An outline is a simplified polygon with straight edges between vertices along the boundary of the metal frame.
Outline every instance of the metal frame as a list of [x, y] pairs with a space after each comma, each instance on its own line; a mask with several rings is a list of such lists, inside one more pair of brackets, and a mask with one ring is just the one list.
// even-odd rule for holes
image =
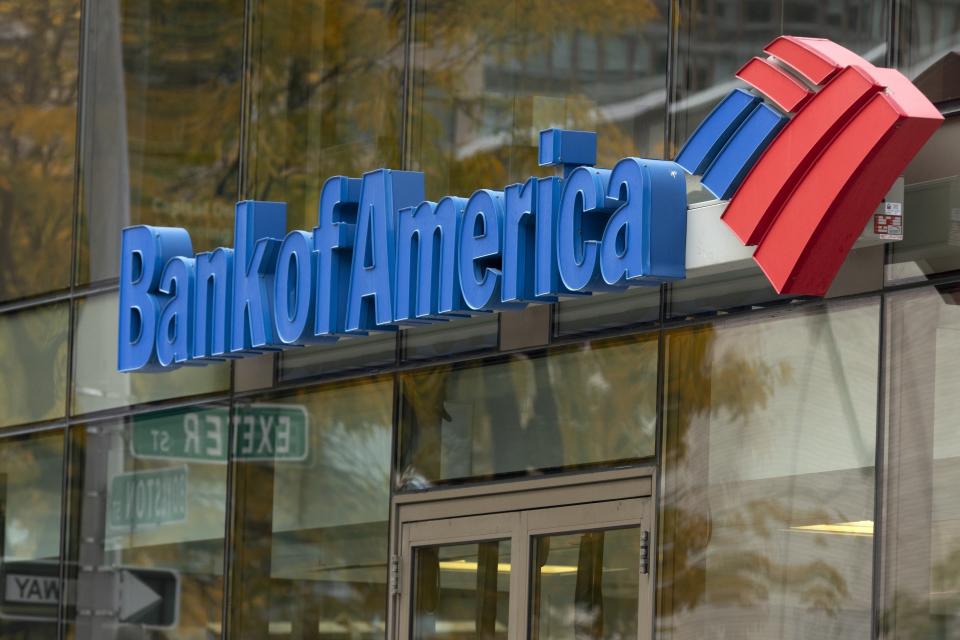
[[[390, 564], [391, 568], [387, 636], [391, 640], [409, 640], [413, 585], [413, 550], [419, 546], [463, 543], [499, 539], [511, 539], [511, 564], [524, 569], [510, 572], [509, 640], [527, 638], [530, 582], [528, 571], [531, 536], [640, 525], [650, 533], [650, 549], [656, 549], [656, 509], [653, 504], [655, 467], [648, 466], [580, 474], [503, 482], [490, 485], [458, 487], [414, 494], [401, 494], [392, 498], [390, 535], [391, 545]], [[638, 623], [642, 638], [653, 637], [655, 576], [652, 568], [642, 581]]]

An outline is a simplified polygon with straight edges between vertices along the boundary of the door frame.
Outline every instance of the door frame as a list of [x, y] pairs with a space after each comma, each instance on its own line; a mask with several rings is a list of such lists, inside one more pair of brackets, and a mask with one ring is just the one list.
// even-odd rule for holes
[[[400, 608], [401, 591], [410, 590], [410, 584], [403, 584], [411, 575], [410, 554], [402, 555], [404, 526], [424, 521], [448, 520], [454, 518], [477, 517], [478, 525], [485, 520], [482, 516], [498, 514], [505, 517], [519, 517], [519, 512], [539, 509], [553, 511], [557, 508], [639, 498], [648, 498], [643, 518], [645, 530], [649, 531], [649, 574], [648, 605], [639, 607], [641, 624], [648, 623], [652, 635], [654, 615], [656, 575], [657, 510], [655, 504], [656, 467], [652, 465], [497, 482], [461, 487], [454, 487], [394, 495], [391, 500], [387, 640], [396, 640], [401, 637], [400, 628], [410, 620]], [[511, 621], [522, 625], [522, 637], [526, 637], [526, 609], [521, 619], [514, 620], [519, 614], [511, 610]], [[501, 535], [484, 535], [479, 530], [480, 537], [505, 537]], [[523, 576], [525, 572], [517, 571], [516, 575]]]

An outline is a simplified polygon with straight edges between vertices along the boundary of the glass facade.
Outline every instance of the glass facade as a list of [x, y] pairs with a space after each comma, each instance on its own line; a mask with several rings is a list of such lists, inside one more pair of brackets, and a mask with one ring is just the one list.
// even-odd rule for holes
[[666, 335], [665, 430], [663, 443], [662, 542], [664, 549], [659, 597], [658, 628], [664, 638], [700, 638], [715, 635], [742, 638], [870, 638], [879, 334], [879, 300], [870, 299], [775, 317], [759, 317], [673, 330]]
[[[407, 638], [627, 638], [774, 638], [952, 639], [960, 636], [960, 429], [957, 424], [960, 276], [960, 12], [959, 0], [698, 0], [692, 1], [348, 0], [0, 0], [0, 639], [390, 638], [397, 592], [414, 588]], [[551, 126], [598, 131], [598, 166], [629, 155], [668, 159], [721, 97], [736, 85], [734, 71], [779, 34], [823, 36], [908, 76], [945, 116], [944, 124], [903, 173], [904, 239], [853, 250], [825, 301], [776, 295], [757, 267], [698, 276], [671, 285], [561, 300], [555, 303], [157, 374], [116, 372], [116, 310], [120, 228], [137, 224], [188, 228], [196, 252], [232, 243], [235, 201], [244, 198], [286, 201], [289, 229], [314, 227], [322, 182], [384, 166], [425, 172], [427, 198], [510, 184], [537, 174], [537, 132]], [[597, 531], [538, 532], [524, 546], [508, 539], [458, 539], [418, 548], [410, 576], [396, 577], [396, 504], [461, 492], [497, 497], [502, 486], [579, 481], [627, 471], [655, 477], [653, 549], [635, 522]], [[528, 610], [518, 617], [512, 603], [518, 557], [531, 560]], [[637, 567], [650, 565], [655, 586], [652, 610], [642, 599]], [[691, 180], [690, 202], [709, 197]]]

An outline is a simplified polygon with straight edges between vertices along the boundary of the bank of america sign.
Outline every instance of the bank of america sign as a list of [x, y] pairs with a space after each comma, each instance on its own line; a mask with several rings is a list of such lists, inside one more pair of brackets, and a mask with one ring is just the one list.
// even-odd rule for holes
[[[756, 261], [778, 293], [823, 296], [846, 256], [894, 181], [943, 120], [936, 108], [900, 72], [876, 66], [829, 40], [782, 36], [736, 73], [753, 89], [731, 91], [693, 133], [673, 162], [627, 157], [610, 169], [596, 168], [596, 134], [555, 129], [540, 132], [539, 164], [557, 167], [559, 175], [432, 201], [425, 199], [423, 173], [379, 168], [358, 178], [335, 176], [325, 181], [319, 198], [317, 225], [310, 231], [286, 231], [286, 204], [245, 200], [236, 205], [233, 247], [195, 254], [187, 230], [139, 225], [122, 230], [117, 369], [155, 371], [315, 343], [402, 326], [440, 322], [577, 295], [683, 280], [689, 267], [706, 267], [746, 256]], [[717, 200], [718, 222], [687, 208], [686, 174], [696, 175]]]

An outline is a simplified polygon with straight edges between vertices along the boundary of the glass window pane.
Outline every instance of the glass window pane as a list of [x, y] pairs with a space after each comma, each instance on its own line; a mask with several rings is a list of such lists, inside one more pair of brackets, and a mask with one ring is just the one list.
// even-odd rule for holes
[[[538, 131], [555, 126], [599, 132], [598, 164], [606, 166], [627, 155], [663, 157], [666, 64], [649, 67], [639, 61], [665, 58], [667, 47], [667, 6], [638, 0], [601, 5], [565, 0], [545, 5], [532, 0], [457, 2], [430, 2], [419, 0], [413, 3], [412, 81], [409, 150], [413, 168], [426, 172], [427, 196], [435, 198], [448, 194], [467, 194], [479, 187], [497, 188], [539, 173], [537, 162]], [[619, 38], [620, 54], [601, 55], [606, 43]]]
[[0, 4], [0, 25], [4, 25], [0, 46], [0, 93], [3, 98], [0, 110], [0, 198], [0, 302], [69, 287], [73, 211], [77, 82], [80, 0], [55, 0], [50, 2], [7, 2]]
[[69, 315], [68, 303], [57, 303], [0, 315], [0, 423], [0, 427], [60, 417], [65, 414]]
[[414, 567], [412, 640], [503, 640], [508, 637], [509, 591], [511, 568], [511, 552], [509, 539], [468, 544], [417, 547], [414, 552]]
[[960, 82], [956, 73], [958, 61], [957, 49], [960, 44], [960, 2], [956, 0], [907, 0], [898, 4], [900, 24], [899, 41], [901, 68], [935, 104], [943, 104], [960, 98]]
[[428, 326], [408, 328], [402, 331], [403, 360], [407, 361], [428, 360], [444, 356], [496, 349], [498, 345], [499, 331], [499, 321], [498, 314], [491, 313], [467, 319], [459, 319], [448, 322], [436, 323]]
[[345, 2], [337, 0], [255, 0], [252, 4], [252, 72], [249, 147], [245, 150], [251, 195], [261, 200], [280, 200], [288, 203], [288, 226], [298, 229], [310, 229], [317, 224], [318, 195], [324, 180], [335, 175], [357, 176], [379, 167], [400, 168], [400, 148], [405, 2], [390, 0], [375, 2]]
[[640, 563], [641, 531], [638, 527], [533, 537], [533, 584], [530, 597], [530, 640], [607, 639], [637, 638], [640, 600]]
[[62, 584], [59, 580], [62, 482], [63, 474], [63, 432], [58, 430], [0, 439], [0, 570], [0, 588], [4, 592], [0, 604], [0, 638], [57, 639], [57, 614]]
[[[367, 639], [384, 638], [386, 613], [388, 562], [387, 555], [391, 440], [393, 416], [393, 378], [382, 378], [251, 400], [234, 408], [240, 419], [237, 431], [235, 506], [238, 515], [232, 586], [231, 627], [237, 637], [267, 637], [271, 634], [289, 634], [293, 637], [345, 636]], [[259, 455], [263, 429], [272, 428], [274, 435], [273, 456]]]
[[712, 315], [718, 312], [727, 312], [789, 302], [794, 296], [778, 295], [757, 265], [751, 265], [747, 268], [716, 274], [695, 276], [682, 281], [670, 283], [666, 288], [666, 306], [665, 315], [667, 319], [687, 319], [702, 315]]
[[587, 332], [654, 324], [659, 321], [660, 311], [660, 287], [643, 287], [633, 288], [625, 292], [618, 292], [610, 294], [599, 294], [562, 300], [556, 305], [555, 330], [557, 336], [573, 335]]
[[956, 117], [956, 106], [960, 93], [960, 0], [909, 0], [897, 5], [900, 23], [899, 36], [900, 68], [934, 104], [947, 114], [952, 113], [907, 168], [904, 173], [905, 183], [903, 241], [893, 243], [886, 275], [889, 282], [918, 281], [942, 273], [960, 271], [960, 162], [956, 150], [960, 145], [960, 118]]
[[884, 638], [952, 638], [960, 634], [960, 492], [960, 431], [957, 427], [957, 416], [960, 411], [960, 376], [956, 364], [960, 355], [960, 286], [931, 287], [889, 295], [887, 309], [887, 428], [885, 476], [887, 501], [885, 516], [883, 626]]
[[887, 268], [887, 281], [893, 283], [924, 280], [931, 276], [960, 270], [960, 159], [955, 151], [960, 145], [960, 117], [949, 117], [905, 170], [903, 240], [891, 243], [890, 263]]
[[200, 3], [152, 0], [118, 0], [89, 3], [86, 23], [81, 140], [81, 190], [77, 280], [82, 284], [118, 276], [120, 229], [137, 224], [188, 228], [196, 252], [231, 243], [238, 177], [244, 6], [243, 0], [216, 0]]
[[76, 566], [76, 588], [68, 620], [68, 636], [77, 639], [119, 640], [143, 633], [141, 625], [163, 629], [161, 636], [170, 640], [216, 636], [220, 632], [223, 591], [223, 539], [225, 528], [228, 408], [209, 405], [159, 413], [138, 415], [116, 422], [76, 426], [71, 431], [73, 452], [70, 482], [73, 519], [70, 543], [71, 563]]
[[399, 483], [402, 488], [419, 489], [437, 482], [469, 478], [477, 479], [542, 470], [637, 459], [654, 454], [657, 344], [656, 334], [607, 341], [590, 343], [539, 354], [516, 354], [485, 363], [450, 364], [402, 374]]
[[673, 331], [667, 336], [661, 534], [658, 612], [659, 637], [673, 639], [720, 637], [751, 639], [870, 638], [871, 616], [879, 318], [877, 299], [775, 316], [753, 317]]
[[230, 369], [228, 363], [216, 363], [205, 366], [182, 368], [160, 374], [150, 373], [121, 373], [117, 371], [117, 343], [116, 330], [118, 313], [116, 292], [83, 298], [76, 302], [76, 322], [74, 346], [74, 389], [72, 413], [79, 414], [176, 397], [225, 391], [230, 385]]
[[320, 377], [362, 371], [370, 373], [393, 366], [396, 362], [396, 332], [381, 333], [340, 339], [335, 343], [310, 346], [302, 349], [287, 350], [280, 354], [279, 380], [285, 381], [315, 377]]

